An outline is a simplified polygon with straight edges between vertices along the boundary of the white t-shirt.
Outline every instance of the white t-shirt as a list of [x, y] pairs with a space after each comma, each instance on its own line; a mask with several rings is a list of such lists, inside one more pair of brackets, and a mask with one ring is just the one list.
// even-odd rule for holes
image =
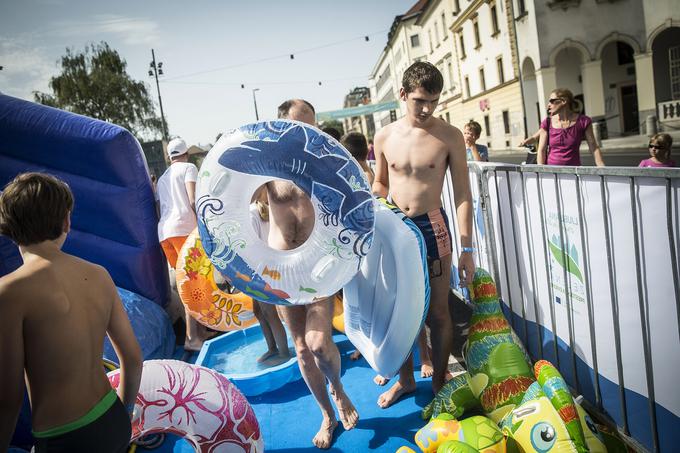
[[257, 236], [263, 241], [267, 243], [268, 239], [269, 229], [269, 222], [262, 220], [256, 203], [251, 203], [249, 208], [251, 220], [251, 224]]
[[190, 204], [185, 184], [189, 182], [196, 182], [198, 170], [194, 164], [186, 162], [174, 162], [157, 181], [156, 199], [160, 201], [160, 208], [161, 216], [158, 226], [159, 242], [169, 238], [189, 235], [197, 226], [196, 215]]

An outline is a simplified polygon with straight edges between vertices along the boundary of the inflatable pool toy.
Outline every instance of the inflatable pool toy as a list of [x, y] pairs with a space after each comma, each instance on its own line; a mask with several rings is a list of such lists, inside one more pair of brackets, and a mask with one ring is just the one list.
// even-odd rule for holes
[[[5, 95], [0, 94], [0, 188], [4, 186], [20, 173], [33, 171], [50, 173], [68, 183], [76, 201], [71, 218], [71, 229], [63, 248], [65, 252], [102, 266], [109, 272], [116, 286], [129, 290], [163, 306], [169, 301], [168, 269], [158, 241], [156, 207], [146, 159], [137, 139], [127, 130], [117, 125]], [[0, 275], [10, 271], [21, 262], [16, 247], [6, 238], [0, 238]]]
[[332, 324], [333, 328], [342, 333], [345, 333], [344, 319], [344, 315], [343, 300], [341, 295], [336, 294], [334, 298], [334, 304], [333, 311]]
[[386, 378], [394, 376], [410, 353], [428, 310], [430, 291], [428, 276], [425, 245], [422, 235], [414, 223], [395, 207], [382, 198], [375, 202], [375, 232], [371, 249], [365, 259], [361, 263], [359, 272], [343, 289], [344, 325], [346, 335], [375, 371]]
[[[208, 153], [200, 169], [197, 184], [197, 203], [198, 227], [204, 250], [214, 265], [240, 291], [260, 301], [276, 304], [306, 304], [334, 294], [352, 278], [371, 245], [374, 224], [373, 199], [364, 173], [355, 160], [336, 140], [311, 126], [288, 120], [254, 123], [225, 133]], [[263, 184], [273, 180], [286, 180], [295, 184], [310, 197], [314, 210], [314, 228], [306, 242], [294, 250], [274, 250], [258, 237], [251, 223], [249, 207], [253, 193]]]
[[219, 372], [230, 380], [247, 397], [255, 396], [273, 391], [302, 378], [294, 348], [290, 336], [288, 339], [289, 349], [293, 355], [285, 361], [272, 366], [271, 361], [259, 362], [254, 360], [268, 349], [260, 325], [255, 325], [242, 331], [229, 333], [205, 342], [195, 363]]
[[[521, 451], [532, 452], [562, 451], [606, 453], [604, 437], [590, 417], [574, 400], [563, 377], [553, 365], [542, 359], [532, 367], [524, 349], [501, 312], [495, 284], [488, 273], [482, 269], [477, 269], [471, 286], [473, 310], [468, 340], [463, 352], [469, 371], [457, 376], [446, 384], [431, 403], [426, 406], [421, 416], [426, 419], [446, 414], [457, 420], [471, 410], [480, 409], [491, 419], [502, 427], [503, 434], [517, 445]], [[612, 441], [613, 451], [619, 451], [622, 442]]]
[[473, 310], [467, 342], [463, 349], [463, 354], [468, 371], [445, 384], [432, 402], [425, 407], [422, 414], [423, 418], [427, 420], [443, 412], [448, 413], [459, 419], [466, 411], [475, 408], [481, 408], [485, 415], [497, 423], [509, 412], [520, 403], [527, 389], [535, 380], [526, 351], [502, 313], [499, 302], [495, 283], [486, 270], [479, 268], [475, 272], [471, 286]]
[[473, 452], [498, 453], [506, 453], [506, 439], [496, 424], [491, 420], [482, 416], [475, 416], [461, 420], [455, 420], [450, 414], [440, 414], [417, 432], [415, 436], [416, 443], [423, 453], [456, 452], [465, 452], [469, 450]]
[[176, 269], [176, 279], [178, 292], [181, 300], [190, 315], [202, 324], [215, 330], [224, 331], [239, 330], [257, 323], [253, 310], [253, 299], [242, 293], [230, 294], [219, 289], [214, 278], [214, 268], [204, 251], [198, 232], [194, 230], [188, 237], [179, 254]]
[[[174, 360], [153, 360], [144, 362], [141, 383], [135, 406], [132, 424], [132, 440], [152, 433], [169, 432], [183, 437], [200, 453], [214, 452], [255, 453], [264, 451], [263, 441], [255, 414], [248, 402], [233, 384], [225, 377], [210, 369]], [[120, 385], [120, 374], [118, 370], [109, 373], [108, 377], [114, 389]]]

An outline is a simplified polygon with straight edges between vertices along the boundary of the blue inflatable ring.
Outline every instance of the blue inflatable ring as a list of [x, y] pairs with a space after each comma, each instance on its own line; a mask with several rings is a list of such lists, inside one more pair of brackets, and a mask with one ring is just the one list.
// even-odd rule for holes
[[[254, 298], [267, 303], [290, 305], [308, 304], [333, 294], [347, 283], [356, 273], [371, 244], [375, 220], [372, 196], [364, 173], [358, 164], [336, 140], [314, 127], [295, 121], [278, 120], [247, 125], [224, 134], [208, 153], [200, 169], [197, 184], [197, 209], [199, 233], [206, 253], [214, 265], [237, 289]], [[274, 250], [258, 237], [251, 223], [249, 207], [252, 195], [259, 186], [273, 180], [284, 180], [294, 183], [310, 197], [315, 213], [314, 229], [305, 243], [293, 250]]]

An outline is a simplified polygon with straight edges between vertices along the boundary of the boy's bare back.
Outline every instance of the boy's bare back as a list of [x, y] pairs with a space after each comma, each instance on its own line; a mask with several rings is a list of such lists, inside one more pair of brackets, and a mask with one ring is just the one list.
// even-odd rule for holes
[[34, 431], [39, 431], [77, 419], [93, 407], [111, 389], [102, 365], [103, 339], [108, 328], [119, 342], [137, 341], [133, 338], [124, 338], [131, 334], [129, 324], [121, 328], [116, 321], [125, 314], [110, 276], [103, 268], [59, 251], [51, 251], [40, 256], [32, 255], [25, 264], [14, 272], [0, 279], [0, 330], [12, 333], [9, 338], [14, 340], [7, 347], [15, 349], [24, 359], [24, 367], [32, 406]]

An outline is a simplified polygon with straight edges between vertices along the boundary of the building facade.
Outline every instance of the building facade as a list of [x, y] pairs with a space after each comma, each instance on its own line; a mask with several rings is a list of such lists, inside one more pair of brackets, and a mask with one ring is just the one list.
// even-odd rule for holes
[[[437, 116], [460, 128], [472, 118], [481, 124], [483, 131], [479, 141], [497, 149], [513, 147], [527, 134], [535, 133], [546, 114], [546, 103], [552, 90], [559, 87], [571, 89], [580, 104], [583, 112], [593, 118], [602, 138], [654, 132], [659, 127], [663, 130], [677, 129], [680, 125], [680, 6], [677, 0], [432, 0], [417, 2], [406, 15], [396, 17], [386, 47], [372, 73], [371, 88], [374, 99], [397, 95], [402, 71], [415, 61], [425, 59], [438, 67], [444, 76], [445, 84]], [[380, 128], [402, 114], [376, 116], [376, 127]], [[416, 53], [413, 47], [414, 35], [419, 46]]]
[[[375, 127], [372, 114], [343, 118], [343, 126], [345, 133], [352, 132], [359, 132], [368, 138], [372, 138], [375, 133]], [[369, 87], [356, 87], [346, 96], [342, 107], [347, 108], [370, 104], [371, 102], [371, 95]]]

